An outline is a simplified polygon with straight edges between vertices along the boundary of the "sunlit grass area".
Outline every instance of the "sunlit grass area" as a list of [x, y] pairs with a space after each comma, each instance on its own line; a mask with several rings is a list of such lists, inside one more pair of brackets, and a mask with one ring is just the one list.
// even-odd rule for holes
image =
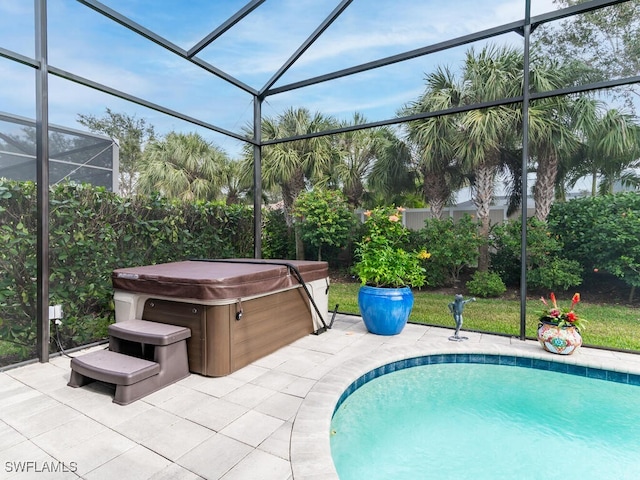
[[[617, 349], [640, 351], [640, 309], [625, 306], [592, 304], [582, 301], [576, 311], [588, 322], [582, 336], [584, 344]], [[480, 299], [465, 305], [463, 329], [483, 331], [518, 336], [520, 331], [520, 298]], [[453, 328], [455, 325], [447, 305], [453, 300], [453, 296], [425, 291], [414, 291], [415, 302], [410, 321]], [[332, 311], [338, 303], [338, 312], [359, 314], [357, 302], [359, 283], [332, 283], [329, 293], [329, 306]], [[538, 314], [543, 307], [537, 299], [530, 299], [526, 305], [526, 336], [535, 338], [538, 325]]]

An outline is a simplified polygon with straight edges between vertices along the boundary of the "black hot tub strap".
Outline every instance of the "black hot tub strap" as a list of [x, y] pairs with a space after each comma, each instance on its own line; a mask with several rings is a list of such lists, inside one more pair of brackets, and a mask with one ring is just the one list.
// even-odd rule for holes
[[312, 333], [317, 335], [326, 331], [331, 327], [326, 324], [320, 311], [301, 274], [296, 266], [288, 262], [282, 262], [270, 260], [269, 262], [256, 259], [240, 259], [236, 260], [226, 259], [199, 259], [193, 258], [189, 261], [201, 261], [215, 263], [232, 263], [266, 265], [275, 265], [286, 266], [303, 288], [306, 294], [314, 308], [323, 326]]

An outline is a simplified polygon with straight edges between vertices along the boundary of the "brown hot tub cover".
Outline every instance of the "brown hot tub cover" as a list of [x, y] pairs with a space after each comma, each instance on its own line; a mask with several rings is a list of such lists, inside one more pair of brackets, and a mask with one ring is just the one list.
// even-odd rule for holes
[[113, 288], [124, 290], [176, 298], [183, 298], [203, 300], [219, 300], [251, 297], [293, 287], [300, 283], [288, 266], [279, 263], [287, 263], [293, 265], [300, 273], [305, 283], [328, 277], [328, 262], [281, 260], [224, 259], [224, 260], [193, 260], [127, 268], [114, 270], [112, 277]]

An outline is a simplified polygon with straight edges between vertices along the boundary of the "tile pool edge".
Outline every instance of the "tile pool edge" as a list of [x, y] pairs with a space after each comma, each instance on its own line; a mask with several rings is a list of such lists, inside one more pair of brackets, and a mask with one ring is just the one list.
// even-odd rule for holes
[[[590, 349], [584, 348], [569, 357], [547, 353], [535, 342], [515, 340], [511, 345], [485, 345], [473, 343], [454, 344], [449, 342], [439, 345], [429, 342], [385, 348], [354, 358], [335, 368], [320, 379], [310, 391], [302, 403], [294, 421], [291, 438], [290, 456], [294, 479], [338, 479], [331, 453], [329, 433], [333, 414], [339, 403], [346, 398], [348, 389], [357, 388], [359, 379], [364, 383], [378, 375], [400, 368], [406, 368], [417, 362], [411, 359], [429, 357], [428, 363], [458, 362], [487, 363], [537, 368], [618, 382], [640, 384], [640, 361], [630, 354], [610, 355], [589, 354]], [[636, 362], [625, 362], [621, 357], [635, 358]], [[603, 378], [603, 372], [610, 378]]]
[[384, 364], [362, 375], [352, 382], [339, 398], [334, 409], [334, 413], [351, 394], [367, 383], [383, 375], [413, 367], [431, 365], [457, 363], [496, 365], [505, 366], [513, 366], [553, 372], [609, 381], [612, 382], [640, 386], [640, 374], [616, 371], [594, 367], [561, 362], [551, 359], [541, 359], [524, 356], [474, 353], [447, 353], [445, 354], [431, 354], [413, 357]]

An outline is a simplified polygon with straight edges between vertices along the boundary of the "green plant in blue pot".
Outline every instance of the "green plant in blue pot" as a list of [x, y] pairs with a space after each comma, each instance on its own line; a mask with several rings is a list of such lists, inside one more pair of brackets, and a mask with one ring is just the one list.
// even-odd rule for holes
[[379, 207], [363, 213], [367, 217], [364, 226], [365, 232], [356, 249], [357, 262], [354, 266], [354, 271], [361, 281], [361, 286], [358, 296], [359, 309], [366, 327], [372, 333], [382, 335], [394, 335], [400, 333], [406, 324], [413, 306], [413, 298], [412, 287], [422, 287], [425, 283], [425, 270], [421, 263], [431, 257], [426, 249], [419, 251], [407, 251], [404, 247], [409, 232], [402, 222], [403, 207]]

